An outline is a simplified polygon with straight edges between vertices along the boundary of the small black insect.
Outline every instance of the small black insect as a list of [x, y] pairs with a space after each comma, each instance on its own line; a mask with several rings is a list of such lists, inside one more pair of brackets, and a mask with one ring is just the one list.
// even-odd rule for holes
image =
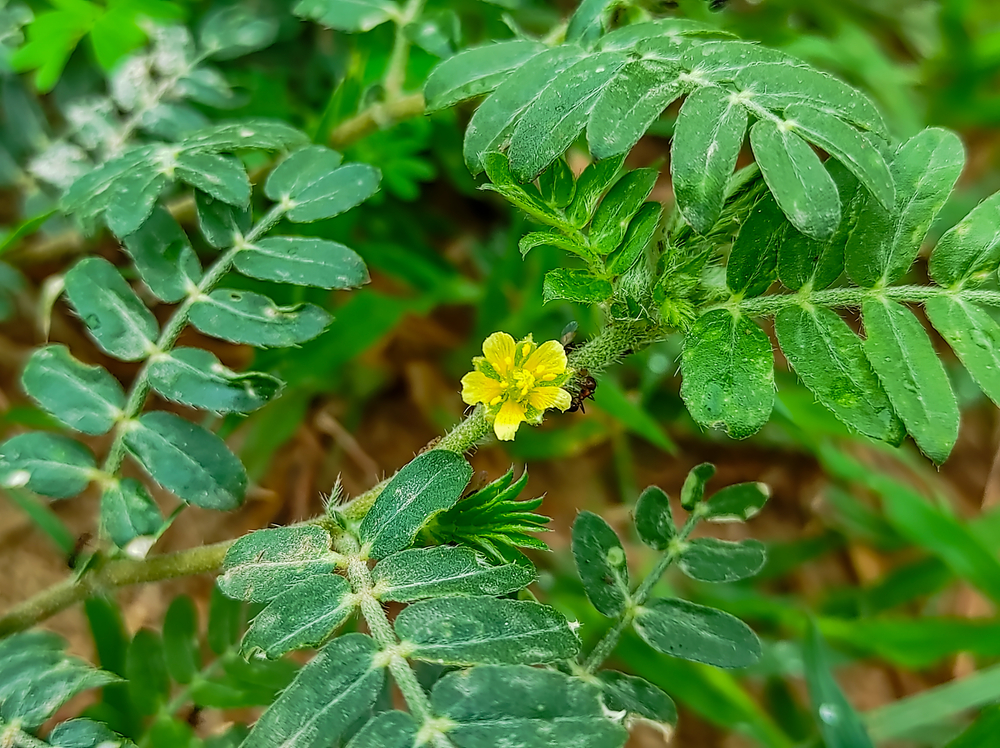
[[586, 399], [593, 399], [597, 386], [596, 380], [589, 373], [586, 369], [580, 369], [579, 374], [580, 381], [579, 390], [573, 395], [568, 412], [575, 412], [578, 410], [585, 413], [584, 403]]
[[83, 554], [93, 537], [90, 532], [85, 532], [78, 537], [68, 555], [66, 561], [68, 568], [75, 569], [80, 561]]

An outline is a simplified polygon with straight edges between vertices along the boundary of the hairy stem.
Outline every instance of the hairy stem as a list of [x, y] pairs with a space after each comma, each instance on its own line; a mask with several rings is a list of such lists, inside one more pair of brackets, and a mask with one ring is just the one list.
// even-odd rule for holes
[[405, 33], [405, 27], [414, 22], [422, 11], [425, 0], [408, 0], [406, 5], [398, 16], [394, 19], [396, 24], [394, 42], [384, 80], [387, 101], [397, 100], [402, 95], [409, 58], [410, 42]]
[[631, 596], [623, 612], [590, 653], [584, 664], [584, 668], [587, 673], [592, 673], [610, 656], [624, 632], [632, 623], [638, 610], [647, 600], [653, 588], [668, 568], [676, 561], [683, 549], [683, 545], [700, 517], [697, 513], [692, 512], [677, 537], [660, 557], [652, 570], [642, 581]]
[[921, 303], [934, 298], [950, 296], [971, 302], [977, 302], [992, 306], [1000, 306], [1000, 292], [986, 289], [951, 289], [935, 286], [904, 285], [881, 288], [836, 288], [800, 293], [775, 294], [717, 304], [712, 307], [737, 309], [743, 313], [755, 316], [766, 316], [775, 314], [788, 307], [808, 305], [827, 307], [850, 307], [859, 306], [869, 300], [887, 299], [904, 303]]

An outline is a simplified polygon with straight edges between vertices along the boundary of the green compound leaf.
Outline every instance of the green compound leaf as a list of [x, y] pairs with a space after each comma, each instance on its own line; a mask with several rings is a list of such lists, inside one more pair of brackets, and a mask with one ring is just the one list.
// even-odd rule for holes
[[206, 153], [182, 153], [177, 159], [175, 170], [176, 177], [222, 202], [233, 206], [243, 206], [249, 203], [251, 188], [244, 166], [235, 157]]
[[195, 204], [199, 229], [208, 243], [215, 248], [228, 248], [239, 243], [252, 226], [252, 217], [249, 204], [245, 209], [235, 207], [213, 198], [199, 190], [195, 190]]
[[191, 598], [185, 595], [178, 595], [171, 603], [164, 618], [163, 629], [163, 640], [167, 668], [173, 681], [182, 684], [190, 684], [201, 668], [200, 643], [198, 633], [198, 612]]
[[864, 349], [895, 410], [922, 451], [936, 463], [940, 464], [947, 458], [957, 438], [960, 418], [957, 402], [948, 377], [923, 327], [910, 311], [898, 303], [886, 300], [865, 301], [862, 310], [862, 317], [867, 337], [864, 344]]
[[724, 426], [729, 436], [739, 439], [751, 436], [767, 422], [773, 406], [774, 393], [773, 374], [773, 355], [769, 338], [754, 322], [744, 316], [734, 316], [729, 310], [719, 309], [702, 314], [685, 336], [681, 364], [682, 378], [681, 396], [696, 422], [707, 428]]
[[829, 748], [874, 748], [874, 744], [867, 733], [861, 718], [847, 700], [831, 673], [827, 655], [816, 623], [810, 621], [808, 634], [803, 651], [804, 671], [815, 718], [824, 743]]
[[25, 487], [39, 494], [58, 499], [70, 498], [81, 493], [98, 473], [94, 456], [87, 447], [68, 437], [42, 432], [31, 432], [15, 436], [0, 445], [0, 485], [8, 488]]
[[636, 527], [639, 536], [644, 544], [655, 550], [665, 550], [677, 533], [673, 520], [669, 498], [663, 490], [656, 486], [649, 486], [641, 494], [636, 505], [634, 514]]
[[630, 222], [649, 196], [659, 176], [656, 169], [637, 169], [622, 176], [608, 192], [597, 209], [592, 220], [589, 236], [591, 246], [601, 255], [607, 255], [618, 247], [624, 238]]
[[157, 483], [184, 501], [203, 508], [229, 511], [241, 505], [246, 492], [247, 475], [242, 464], [218, 436], [171, 413], [159, 411], [143, 414], [127, 432], [125, 436], [126, 446]]
[[763, 63], [783, 64], [789, 66], [804, 66], [802, 61], [784, 52], [752, 42], [747, 42], [736, 40], [720, 40], [687, 47], [679, 58], [682, 66], [693, 74], [712, 82], [733, 82], [739, 73], [751, 65]]
[[638, 609], [634, 625], [637, 632], [652, 648], [671, 656], [724, 668], [740, 668], [755, 664], [761, 657], [761, 647], [758, 638], [744, 622], [722, 611], [678, 599], [658, 599]]
[[624, 611], [629, 599], [629, 577], [625, 551], [618, 536], [602, 517], [585, 510], [579, 513], [572, 527], [572, 550], [578, 571], [588, 598], [598, 611], [608, 617], [616, 617]]
[[[497, 192], [514, 205], [518, 207], [540, 222], [562, 228], [566, 228], [566, 220], [562, 215], [543, 200], [540, 193], [533, 183], [521, 184], [517, 182], [511, 173], [508, 159], [503, 153], [490, 152], [483, 155], [483, 164], [491, 183], [481, 185], [481, 189]], [[554, 241], [557, 245], [584, 256], [591, 256], [580, 244], [565, 237], [560, 241]], [[522, 254], [526, 253], [530, 247], [521, 246]], [[556, 236], [549, 232], [548, 236]]]
[[71, 303], [99, 347], [113, 357], [127, 361], [142, 360], [154, 349], [158, 328], [155, 318], [111, 263], [99, 257], [91, 257], [81, 261], [68, 271], [65, 277], [65, 291]]
[[418, 726], [414, 720], [408, 713], [395, 710], [390, 710], [376, 715], [366, 723], [347, 745], [347, 748], [412, 748], [416, 743], [416, 738], [418, 731]]
[[572, 42], [592, 43], [600, 36], [605, 26], [607, 18], [614, 3], [610, 0], [582, 0], [570, 18], [566, 33], [566, 40]]
[[293, 650], [320, 646], [353, 612], [358, 605], [345, 578], [334, 574], [322, 574], [307, 579], [285, 590], [254, 618], [242, 641], [241, 650], [246, 659], [262, 652], [270, 660]]
[[842, 120], [813, 106], [796, 104], [788, 107], [785, 111], [786, 124], [807, 141], [825, 150], [840, 162], [861, 182], [886, 210], [891, 210], [895, 203], [895, 190], [891, 173], [881, 153], [876, 146], [863, 135]]
[[668, 62], [649, 59], [641, 59], [627, 63], [606, 87], [590, 113], [587, 129], [588, 144], [593, 157], [600, 159], [628, 153], [669, 105], [684, 93], [679, 81], [680, 68]]
[[716, 522], [741, 522], [746, 521], [757, 515], [770, 497], [771, 491], [766, 484], [758, 482], [747, 482], [728, 486], [713, 494], [707, 502], [700, 503], [696, 510], [700, 517]]
[[192, 150], [201, 150], [211, 152], [236, 151], [245, 149], [280, 150], [293, 148], [305, 144], [308, 140], [304, 133], [279, 120], [263, 118], [250, 118], [212, 125], [199, 132], [186, 134], [184, 140], [184, 146]]
[[208, 296], [201, 297], [191, 306], [190, 317], [191, 324], [204, 334], [237, 343], [242, 343], [259, 347], [289, 347], [312, 339], [321, 334], [332, 319], [326, 311], [315, 305], [306, 303], [279, 308], [271, 299], [257, 293], [227, 289], [217, 289]]
[[431, 695], [433, 711], [455, 723], [446, 736], [459, 748], [490, 748], [501, 745], [511, 748], [550, 748], [554, 746], [572, 746], [576, 748], [621, 748], [628, 736], [624, 728], [606, 717], [598, 686], [553, 670], [541, 669], [520, 665], [486, 665], [448, 674], [435, 685]]
[[418, 456], [405, 466], [390, 480], [360, 524], [359, 537], [363, 543], [371, 544], [370, 556], [377, 559], [384, 558], [411, 545], [421, 527], [435, 514], [451, 507], [459, 498], [472, 475], [472, 468], [462, 456], [446, 450], [432, 450]]
[[600, 681], [606, 706], [613, 712], [625, 711], [632, 715], [663, 725], [675, 726], [678, 718], [676, 707], [672, 699], [660, 689], [643, 678], [614, 671], [602, 671], [596, 674]]
[[397, 634], [411, 650], [413, 658], [442, 664], [463, 665], [505, 663], [535, 664], [553, 662], [574, 656], [579, 649], [579, 642], [564, 616], [551, 607], [534, 602], [486, 597], [462, 597], [426, 600], [409, 605], [397, 616], [394, 626]]
[[[593, 261], [596, 257], [592, 250], [581, 242], [570, 238], [557, 231], [548, 230], [530, 232], [524, 235], [518, 242], [518, 247], [522, 256], [539, 246], [554, 246], [573, 253], [588, 261]], [[512, 193], [509, 187], [495, 190], [512, 202], [518, 204], [511, 197]], [[494, 154], [490, 154], [489, 159]]]
[[369, 281], [369, 275], [362, 259], [352, 250], [340, 243], [317, 238], [280, 236], [265, 238], [247, 246], [235, 255], [234, 266], [239, 272], [254, 278], [298, 285], [318, 287], [328, 289], [346, 289], [359, 287]]
[[545, 45], [532, 40], [512, 39], [464, 50], [442, 62], [430, 73], [424, 85], [424, 95], [427, 103], [426, 110], [432, 112], [450, 107], [460, 102], [492, 91], [514, 71], [546, 49]]
[[366, 164], [354, 163], [343, 166], [341, 153], [319, 146], [312, 146], [295, 152], [277, 166], [271, 173], [265, 183], [264, 192], [271, 199], [287, 206], [286, 218], [294, 222], [310, 222], [338, 215], [365, 201], [377, 191], [381, 176], [380, 171]]
[[61, 345], [50, 345], [34, 351], [23, 372], [21, 381], [25, 391], [47, 412], [67, 426], [83, 433], [95, 435], [107, 433], [121, 415], [125, 402], [125, 394], [119, 382], [103, 367], [86, 365], [73, 358], [66, 347]]
[[76, 718], [57, 724], [49, 734], [47, 739], [50, 745], [62, 748], [133, 748], [134, 743], [115, 733], [102, 723], [83, 718]]
[[159, 508], [143, 485], [135, 479], [125, 478], [106, 486], [101, 496], [100, 514], [102, 527], [115, 544], [120, 548], [124, 548], [137, 538], [146, 538], [155, 537], [162, 528], [164, 520]]
[[607, 262], [607, 270], [610, 275], [617, 276], [626, 272], [640, 259], [659, 229], [663, 210], [662, 206], [657, 203], [645, 203], [630, 222], [621, 246], [610, 255]]
[[892, 211], [886, 211], [868, 194], [859, 192], [855, 198], [857, 204], [851, 208], [857, 215], [857, 225], [850, 235], [845, 252], [847, 272], [853, 281], [864, 288], [894, 283], [907, 272], [915, 259], [929, 227], [949, 196], [962, 170], [965, 159], [962, 142], [954, 132], [929, 127], [899, 146], [889, 167], [896, 187], [896, 202]]
[[686, 476], [680, 492], [680, 499], [682, 507], [687, 511], [692, 511], [704, 498], [705, 489], [708, 482], [714, 475], [716, 471], [715, 466], [710, 463], [701, 463], [690, 470]]
[[301, 669], [293, 682], [260, 717], [242, 744], [243, 748], [325, 748], [336, 742], [375, 702], [382, 690], [385, 678], [384, 669], [375, 665], [378, 649], [371, 637], [351, 632], [335, 639], [323, 647], [315, 657]]
[[786, 230], [778, 249], [778, 277], [785, 286], [793, 290], [798, 290], [808, 283], [816, 290], [827, 288], [839, 278], [844, 270], [844, 248], [857, 218], [853, 203], [854, 196], [860, 188], [860, 182], [836, 159], [828, 159], [824, 164], [837, 188], [842, 206], [848, 206], [837, 230], [829, 240], [814, 240], [793, 229]]
[[609, 50], [632, 51], [644, 40], [651, 39], [661, 43], [668, 43], [681, 47], [691, 42], [690, 37], [699, 37], [708, 34], [725, 37], [732, 36], [726, 32], [720, 31], [710, 25], [696, 21], [672, 17], [668, 17], [651, 21], [622, 26], [602, 36], [598, 44], [599, 48]]
[[982, 202], [955, 226], [946, 232], [938, 242], [930, 258], [929, 274], [937, 284], [947, 287], [958, 287], [969, 281], [981, 281], [1000, 267], [1000, 193], [996, 193]]
[[767, 291], [777, 276], [778, 249], [789, 227], [782, 212], [771, 195], [765, 194], [754, 206], [735, 238], [726, 268], [727, 285], [733, 294], [743, 297], [756, 297]]
[[592, 163], [585, 168], [577, 182], [575, 194], [566, 211], [567, 216], [572, 226], [582, 228], [590, 222], [601, 197], [610, 186], [616, 181], [624, 161], [624, 155], [610, 158]]
[[314, 20], [322, 25], [334, 29], [353, 33], [368, 31], [380, 25], [399, 13], [398, 5], [388, 0], [301, 0], [292, 10], [296, 15]]
[[206, 16], [199, 30], [199, 45], [203, 54], [209, 55], [217, 59], [233, 59], [267, 47], [276, 39], [279, 25], [276, 19], [260, 15], [250, 8], [235, 5], [217, 8]]
[[575, 194], [576, 186], [575, 176], [564, 159], [560, 158], [555, 161], [539, 178], [538, 182], [540, 195], [544, 201], [553, 207], [563, 209], [569, 206]]
[[12, 635], [0, 642], [0, 712], [4, 721], [18, 723], [22, 729], [34, 731], [55, 713], [57, 709], [78, 693], [118, 681], [117, 676], [94, 668], [82, 660], [64, 654], [65, 642], [59, 637], [47, 632], [31, 631]]
[[686, 575], [695, 580], [712, 583], [738, 581], [756, 575], [764, 565], [766, 558], [764, 545], [758, 541], [751, 539], [738, 542], [725, 541], [713, 538], [698, 538], [687, 543], [678, 562], [678, 566]]
[[686, 99], [679, 112], [671, 148], [671, 175], [678, 206], [686, 221], [700, 234], [707, 233], [716, 223], [721, 213], [728, 181], [733, 172], [746, 132], [748, 117], [746, 109], [721, 89], [705, 87], [699, 89]]
[[808, 237], [818, 240], [828, 239], [834, 234], [841, 220], [841, 204], [836, 185], [817, 155], [805, 141], [783, 123], [779, 125], [769, 120], [760, 120], [751, 128], [750, 141], [755, 157], [770, 191], [793, 226]]
[[558, 75], [585, 56], [583, 50], [574, 45], [566, 44], [547, 50], [532, 58], [530, 65], [523, 65], [516, 70], [477, 108], [466, 129], [464, 143], [464, 157], [469, 168], [475, 175], [483, 171], [485, 153], [505, 149], [517, 121], [526, 108], [539, 97], [546, 88]]
[[515, 177], [522, 182], [532, 180], [566, 151], [583, 129], [598, 98], [628, 60], [625, 55], [615, 52], [599, 52], [587, 56], [567, 69], [550, 83], [523, 111], [513, 129], [509, 153], [511, 169]]
[[866, 95], [828, 74], [800, 65], [789, 65], [786, 61], [776, 62], [765, 62], [746, 65], [735, 75], [735, 86], [755, 103], [776, 111], [782, 111], [794, 104], [814, 105], [818, 101], [823, 102], [823, 109], [863, 129], [870, 130], [883, 137], [887, 137], [887, 128], [877, 108]]
[[281, 380], [261, 372], [238, 373], [226, 368], [211, 352], [201, 349], [181, 347], [164, 354], [158, 354], [150, 360], [148, 373], [151, 386], [158, 393], [167, 399], [196, 408], [221, 413], [248, 413], [261, 407], [277, 396], [283, 386]]
[[157, 207], [139, 230], [123, 238], [124, 245], [143, 281], [158, 298], [169, 303], [176, 303], [185, 298], [197, 284], [201, 277], [202, 267], [186, 235], [176, 221], [165, 208]]
[[898, 445], [905, 435], [903, 426], [866, 356], [862, 342], [841, 317], [830, 309], [811, 307], [788, 307], [775, 316], [775, 329], [780, 346], [789, 363], [802, 381], [818, 400], [848, 426], [867, 436]]
[[337, 566], [340, 556], [330, 550], [330, 534], [320, 526], [308, 525], [300, 527], [282, 527], [255, 531], [238, 539], [227, 551], [224, 562], [225, 573], [218, 578], [218, 587], [229, 598], [253, 602], [269, 602], [287, 589], [314, 576], [330, 574]]
[[576, 269], [557, 268], [546, 273], [543, 282], [543, 302], [558, 300], [566, 300], [581, 303], [599, 303], [605, 301], [611, 297], [613, 290], [609, 281], [588, 271]]
[[372, 571], [378, 598], [384, 601], [409, 602], [426, 598], [456, 596], [499, 596], [514, 592], [530, 584], [534, 577], [533, 570], [514, 563], [494, 565], [482, 555], [466, 547], [441, 546], [433, 548], [409, 549], [394, 554], [378, 562]]
[[107, 226], [116, 237], [123, 237], [138, 230], [151, 213], [168, 182], [167, 178], [150, 170], [151, 164], [145, 163], [138, 168], [134, 168], [114, 181], [114, 191], [108, 196], [104, 216]]
[[929, 300], [924, 304], [927, 315], [934, 327], [949, 344], [984, 393], [996, 403], [1000, 404], [1000, 325], [983, 309], [960, 298], [949, 296], [941, 296]]

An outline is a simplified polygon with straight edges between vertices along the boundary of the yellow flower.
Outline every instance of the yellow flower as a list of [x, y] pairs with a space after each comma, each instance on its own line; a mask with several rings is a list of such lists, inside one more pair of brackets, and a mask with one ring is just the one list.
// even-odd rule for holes
[[512, 441], [521, 422], [540, 424], [544, 410], [554, 407], [564, 411], [571, 405], [571, 394], [560, 386], [567, 382], [573, 373], [567, 366], [567, 359], [563, 346], [555, 340], [536, 345], [530, 335], [517, 343], [508, 333], [496, 332], [489, 336], [483, 343], [483, 357], [476, 357], [473, 361], [475, 370], [462, 378], [464, 402], [471, 405], [483, 402], [487, 411], [487, 418], [492, 421], [497, 438]]

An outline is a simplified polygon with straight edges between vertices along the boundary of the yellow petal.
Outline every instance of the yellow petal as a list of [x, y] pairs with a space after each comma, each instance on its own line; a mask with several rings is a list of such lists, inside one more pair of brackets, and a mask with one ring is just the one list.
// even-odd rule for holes
[[558, 387], [549, 386], [535, 387], [530, 393], [528, 397], [528, 403], [533, 407], [541, 411], [553, 407], [563, 411], [570, 407], [572, 400], [569, 392]]
[[551, 340], [538, 347], [524, 363], [523, 367], [541, 381], [547, 381], [542, 378], [548, 375], [557, 375], [565, 371], [567, 364], [567, 359], [564, 348], [559, 341]]
[[468, 404], [473, 405], [481, 402], [489, 404], [495, 398], [502, 395], [504, 391], [503, 384], [475, 370], [465, 375], [461, 381], [463, 387], [462, 392], [463, 401]]
[[514, 366], [515, 341], [509, 334], [502, 332], [494, 332], [483, 343], [484, 356], [501, 377], [506, 377]]
[[522, 406], [512, 400], [508, 400], [501, 407], [494, 421], [494, 430], [498, 439], [508, 441], [513, 439], [518, 429], [520, 423], [525, 420], [525, 412]]

